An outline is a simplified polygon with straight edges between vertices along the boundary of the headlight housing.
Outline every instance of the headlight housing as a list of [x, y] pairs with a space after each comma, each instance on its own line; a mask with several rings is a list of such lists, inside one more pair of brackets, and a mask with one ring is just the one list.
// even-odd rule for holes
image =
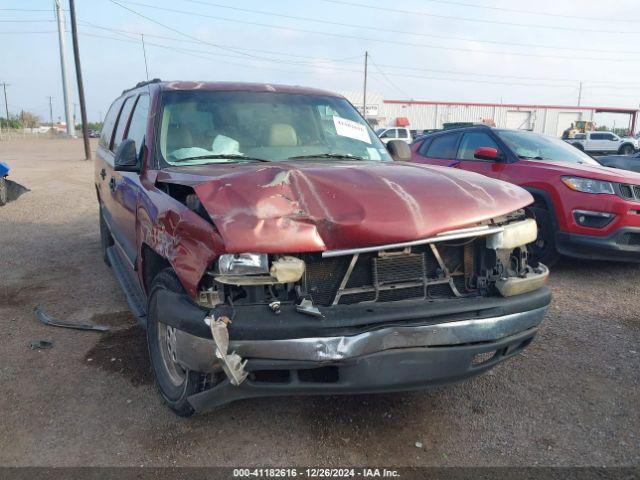
[[615, 194], [614, 188], [611, 182], [579, 177], [572, 177], [564, 176], [562, 179], [563, 183], [569, 188], [575, 191], [586, 193], [599, 194]]
[[267, 254], [243, 253], [238, 254], [224, 254], [219, 257], [218, 262], [219, 273], [223, 275], [256, 275], [269, 273], [268, 258]]

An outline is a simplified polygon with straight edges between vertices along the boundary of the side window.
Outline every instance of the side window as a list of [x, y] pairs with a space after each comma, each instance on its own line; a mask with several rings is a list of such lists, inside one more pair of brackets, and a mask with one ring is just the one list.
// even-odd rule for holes
[[606, 139], [604, 134], [596, 133], [592, 133], [590, 137], [591, 140], [602, 140]]
[[139, 96], [132, 115], [127, 135], [127, 139], [131, 139], [135, 142], [136, 150], [139, 152], [143, 142], [146, 131], [149, 108], [149, 97], [146, 93]]
[[404, 139], [408, 138], [407, 131], [405, 129], [401, 129], [397, 131], [398, 133], [398, 138], [404, 138]]
[[431, 158], [446, 159], [451, 159], [455, 158], [457, 144], [460, 134], [451, 134], [439, 136], [433, 139], [432, 142], [427, 151], [426, 156]]
[[607, 138], [605, 139], [612, 141], [616, 139], [615, 136], [616, 135], [611, 134], [607, 134], [606, 136]]
[[104, 148], [108, 149], [110, 144], [116, 119], [121, 105], [122, 104], [120, 100], [116, 100], [111, 106], [103, 122], [99, 143]]
[[118, 118], [117, 125], [113, 141], [112, 149], [115, 153], [123, 138], [124, 132], [126, 128], [133, 106], [136, 97], [134, 96], [127, 98], [120, 113]]
[[487, 133], [481, 132], [471, 132], [463, 134], [463, 135], [458, 152], [457, 158], [465, 160], [475, 160], [474, 154], [477, 149], [481, 147], [490, 147], [499, 150], [498, 146], [492, 138]]
[[394, 129], [389, 129], [382, 134], [380, 138], [397, 138], [396, 135], [396, 130]]

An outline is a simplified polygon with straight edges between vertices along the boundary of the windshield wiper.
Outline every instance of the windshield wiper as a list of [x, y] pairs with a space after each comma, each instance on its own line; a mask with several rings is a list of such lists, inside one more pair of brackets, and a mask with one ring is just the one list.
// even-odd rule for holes
[[242, 155], [234, 154], [210, 154], [206, 155], [203, 155], [183, 158], [174, 160], [178, 162], [188, 161], [210, 159], [225, 159], [242, 160], [253, 161], [266, 162], [270, 162], [270, 160], [255, 157], [251, 157]]
[[321, 158], [319, 159], [326, 158], [344, 159], [357, 160], [362, 160], [367, 161], [368, 159], [361, 157], [348, 154], [324, 153], [323, 154], [307, 155], [289, 157], [288, 160], [308, 159], [313, 158]]

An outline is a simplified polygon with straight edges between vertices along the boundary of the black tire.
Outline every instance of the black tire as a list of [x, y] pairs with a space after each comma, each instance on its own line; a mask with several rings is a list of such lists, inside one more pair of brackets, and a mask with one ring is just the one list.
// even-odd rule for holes
[[103, 217], [102, 210], [100, 207], [99, 216], [99, 225], [101, 244], [101, 249], [103, 260], [107, 266], [111, 266], [109, 259], [107, 255], [107, 248], [113, 246], [114, 242], [108, 226]]
[[582, 144], [578, 143], [571, 144], [574, 146], [574, 147], [581, 151], [584, 151], [584, 146]]
[[8, 200], [8, 188], [7, 183], [4, 177], [0, 177], [0, 206], [3, 206], [7, 204]]
[[177, 277], [171, 269], [164, 269], [154, 279], [151, 284], [150, 292], [147, 309], [147, 339], [151, 364], [157, 389], [165, 404], [178, 415], [184, 417], [190, 416], [195, 412], [187, 400], [188, 397], [203, 390], [206, 376], [200, 373], [186, 370], [171, 359], [170, 336], [171, 327], [161, 322], [161, 313], [157, 311], [155, 297], [163, 290], [184, 294], [184, 290]]
[[538, 237], [535, 242], [527, 245], [530, 261], [534, 266], [541, 263], [550, 268], [559, 261], [560, 255], [556, 248], [555, 233], [550, 212], [544, 207], [535, 205], [529, 208], [536, 221], [538, 229]]
[[619, 151], [619, 154], [625, 155], [629, 155], [633, 153], [634, 153], [635, 149], [634, 148], [631, 144], [625, 144], [623, 145], [622, 145]]

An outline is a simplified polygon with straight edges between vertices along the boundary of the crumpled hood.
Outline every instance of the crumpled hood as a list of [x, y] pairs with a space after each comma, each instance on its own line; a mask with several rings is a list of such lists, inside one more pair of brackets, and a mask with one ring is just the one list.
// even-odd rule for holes
[[469, 172], [410, 163], [354, 162], [320, 162], [303, 161], [268, 164], [211, 165], [168, 169], [161, 173], [157, 180], [191, 185], [220, 232], [228, 252], [250, 252], [289, 253], [381, 245], [424, 238], [446, 231], [463, 227], [506, 214], [530, 204], [533, 200], [529, 193], [517, 186]]

